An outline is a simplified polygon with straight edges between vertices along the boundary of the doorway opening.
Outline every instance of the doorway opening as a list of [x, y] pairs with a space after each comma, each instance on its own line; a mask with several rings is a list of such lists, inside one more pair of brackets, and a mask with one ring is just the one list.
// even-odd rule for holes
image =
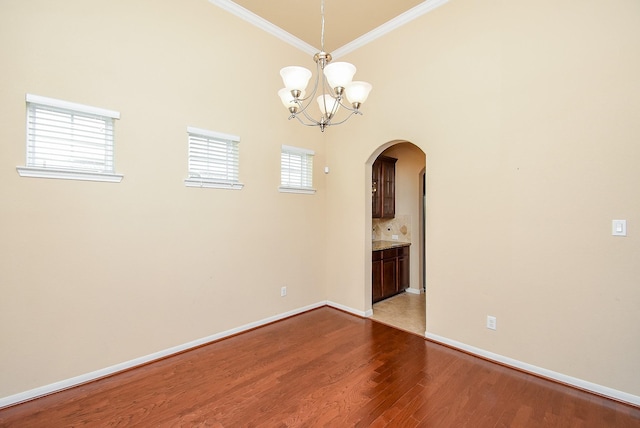
[[426, 329], [426, 188], [426, 154], [417, 146], [405, 140], [390, 142], [380, 147], [370, 158], [371, 170], [371, 208], [366, 214], [371, 217], [371, 226], [370, 230], [372, 242], [370, 299], [372, 311], [371, 319], [424, 336]]

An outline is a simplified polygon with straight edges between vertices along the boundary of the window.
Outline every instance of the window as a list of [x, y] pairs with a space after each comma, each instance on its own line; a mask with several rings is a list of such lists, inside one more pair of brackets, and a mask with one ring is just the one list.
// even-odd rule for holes
[[316, 193], [312, 183], [313, 175], [313, 160], [314, 152], [310, 150], [294, 147], [282, 145], [281, 154], [281, 184], [279, 188], [280, 192], [305, 193]]
[[242, 189], [243, 184], [239, 182], [239, 137], [192, 127], [188, 127], [188, 178], [184, 180], [187, 187], [201, 187], [235, 189]]
[[21, 176], [31, 177], [120, 182], [123, 176], [115, 174], [114, 165], [114, 120], [119, 118], [119, 112], [33, 95], [27, 93], [27, 143], [26, 166], [16, 168]]

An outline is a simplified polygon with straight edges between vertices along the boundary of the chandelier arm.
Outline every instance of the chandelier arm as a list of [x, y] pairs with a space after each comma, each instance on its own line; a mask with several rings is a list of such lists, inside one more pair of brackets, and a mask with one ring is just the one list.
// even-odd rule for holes
[[[288, 119], [290, 120], [295, 118], [302, 124], [306, 126], [317, 126], [321, 124], [321, 123], [312, 118], [306, 111], [311, 103], [309, 103], [305, 106], [299, 101], [291, 101], [296, 103], [299, 106], [299, 110], [291, 114]], [[300, 116], [301, 113], [310, 123], [310, 124], [304, 122]]]
[[323, 125], [322, 123], [318, 122], [311, 123], [307, 123], [303, 121], [298, 117], [296, 115], [296, 117], [301, 124], [305, 126], [311, 127], [324, 126], [328, 126], [325, 124]]
[[[314, 86], [313, 91], [307, 97], [292, 101], [298, 105], [299, 111], [293, 115], [296, 116], [301, 113], [310, 121], [316, 124], [316, 126], [321, 123], [312, 118], [307, 112], [307, 110], [311, 104], [312, 104], [318, 89], [319, 77], [320, 76], [319, 72], [323, 72], [320, 69], [320, 65], [316, 63], [316, 74]], [[299, 117], [298, 119], [300, 122], [301, 120]]]
[[341, 98], [340, 103], [341, 106], [349, 111], [360, 114], [362, 114], [359, 109], [356, 109], [351, 106], [342, 103], [342, 100], [344, 100], [344, 98]]
[[314, 87], [310, 95], [309, 95], [304, 98], [300, 98], [299, 100], [299, 104], [302, 108], [302, 102], [309, 100], [309, 103], [303, 108], [305, 109], [310, 105], [317, 91], [318, 87], [319, 80], [319, 76], [318, 69], [319, 71], [319, 66], [320, 65], [316, 64], [317, 69], [315, 78]]
[[[336, 114], [339, 108], [340, 104], [340, 96], [334, 95], [334, 91], [330, 86], [324, 73], [324, 68], [321, 64], [318, 71], [321, 75], [320, 79], [321, 83], [320, 85], [322, 88], [322, 103], [324, 108], [323, 111], [327, 113], [321, 117], [320, 123], [323, 124], [322, 127], [331, 125], [332, 121]], [[331, 106], [331, 110], [327, 109], [327, 94], [333, 100]], [[326, 65], [325, 63], [322, 64]]]
[[312, 118], [307, 114], [304, 114], [304, 118], [305, 116], [309, 121], [310, 122], [306, 122], [299, 116], [299, 112], [291, 114], [288, 118], [288, 120], [294, 119], [294, 118], [298, 120], [302, 125], [309, 126], [322, 126], [321, 122], [318, 122]]
[[336, 110], [331, 113], [335, 114], [337, 110], [337, 106], [338, 104], [349, 111], [353, 112], [358, 111], [358, 110], [349, 105], [344, 103], [345, 97], [343, 91], [343, 95], [335, 95], [334, 92], [333, 88], [330, 87], [326, 81], [326, 79], [323, 79], [324, 87], [327, 92], [327, 94], [338, 101], [338, 103], [335, 103]]
[[323, 84], [323, 92], [325, 92], [335, 98], [336, 98], [333, 88], [331, 88], [328, 82], [323, 73], [322, 86]]
[[315, 121], [307, 112], [308, 107], [312, 104], [311, 100], [305, 105], [301, 102], [302, 100], [297, 102], [298, 106], [300, 107], [299, 111], [295, 113], [296, 117], [301, 114], [311, 121]]
[[309, 122], [305, 122], [303, 119], [296, 114], [292, 114], [289, 118], [289, 120], [295, 118], [299, 121], [302, 125], [310, 127], [315, 127], [319, 126], [323, 128], [323, 127], [327, 125], [320, 122], [316, 121], [315, 119], [311, 118], [307, 115], [305, 115], [309, 120]]
[[[338, 110], [341, 104], [341, 97], [334, 97], [334, 99], [338, 102], [334, 102], [332, 108], [329, 118], [329, 122], [334, 117]], [[326, 100], [325, 103], [326, 105]], [[326, 106], [325, 109], [326, 111]]]
[[[305, 118], [309, 121], [315, 124], [316, 126], [321, 124], [322, 122], [315, 119], [308, 114], [305, 107], [305, 109], [300, 111], [299, 113], [302, 113]], [[311, 104], [310, 102], [307, 106], [307, 108], [309, 104]], [[301, 120], [300, 118], [297, 119]]]
[[362, 115], [362, 113], [354, 110], [348, 116], [342, 120], [338, 122], [334, 122], [330, 121], [326, 123], [325, 123], [324, 127], [325, 126], [339, 125], [346, 122], [351, 116], [355, 114], [359, 114]]

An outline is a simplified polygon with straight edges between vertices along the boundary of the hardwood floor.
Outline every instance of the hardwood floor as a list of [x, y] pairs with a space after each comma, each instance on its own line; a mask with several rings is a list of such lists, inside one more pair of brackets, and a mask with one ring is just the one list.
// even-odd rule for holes
[[388, 426], [477, 427], [640, 427], [640, 409], [547, 381], [429, 342], [418, 336], [383, 324], [353, 316], [328, 307], [324, 307], [129, 371], [0, 411], [0, 427], [117, 426], [201, 426], [224, 427], [250, 426], [283, 427], [287, 426], [374, 427]]

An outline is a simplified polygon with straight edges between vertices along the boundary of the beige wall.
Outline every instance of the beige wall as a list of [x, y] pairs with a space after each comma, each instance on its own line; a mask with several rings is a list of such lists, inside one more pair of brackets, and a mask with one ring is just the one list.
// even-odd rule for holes
[[[324, 144], [319, 131], [291, 123], [275, 92], [282, 86], [278, 69], [292, 62], [313, 66], [311, 58], [204, 0], [174, 1], [63, 1], [59, 2], [14, 0], [0, 4], [0, 119], [0, 398], [56, 382], [325, 300], [325, 177], [320, 168], [325, 162]], [[125, 176], [120, 184], [21, 178], [15, 168], [25, 163], [25, 92], [121, 111], [121, 119], [116, 124], [116, 170]], [[241, 191], [185, 188], [188, 125], [240, 136], [240, 177], [245, 186]], [[316, 150], [315, 196], [278, 193], [281, 143]], [[288, 296], [280, 298], [280, 286], [288, 286]]]
[[[344, 58], [358, 65], [360, 78], [374, 84], [364, 117], [334, 133], [326, 151], [335, 171], [355, 167], [328, 185], [329, 234], [341, 235], [346, 224], [361, 231], [328, 258], [328, 293], [349, 306], [369, 308], [367, 301], [349, 290], [371, 282], [358, 263], [368, 252], [366, 215], [369, 162], [390, 140], [403, 139], [420, 146], [427, 155], [428, 176], [427, 229], [428, 332], [550, 370], [640, 396], [637, 363], [640, 359], [640, 237], [640, 199], [636, 197], [640, 174], [640, 25], [640, 3], [633, 1], [595, 2], [573, 1], [516, 2], [455, 0]], [[628, 219], [629, 237], [611, 237], [611, 219]], [[345, 207], [335, 193], [336, 183], [341, 194], [364, 194]], [[498, 329], [492, 332], [484, 327], [487, 314], [497, 316]]]
[[[202, 0], [176, 2], [116, 1], [108, 4], [82, 0], [57, 2], [12, 0], [2, 2], [0, 17], [0, 54], [3, 60], [0, 83], [0, 341], [0, 397], [79, 375], [326, 299], [362, 312], [370, 309], [371, 162], [395, 139], [419, 145], [428, 158], [427, 262], [429, 291], [427, 331], [528, 363], [640, 396], [636, 364], [640, 359], [640, 241], [636, 235], [640, 217], [640, 201], [635, 195], [640, 176], [640, 80], [640, 4], [634, 0], [606, 2], [562, 1], [519, 2], [455, 0], [343, 58], [358, 65], [358, 77], [375, 85], [364, 115], [323, 133], [287, 122], [275, 94], [281, 84], [276, 71], [285, 64], [310, 62], [309, 57]], [[24, 94], [28, 92], [121, 111], [122, 119], [116, 124], [117, 170], [126, 176], [121, 184], [19, 178], [14, 167], [24, 164]], [[185, 189], [187, 125], [241, 135], [241, 191]], [[316, 149], [316, 196], [278, 194], [278, 148], [283, 143]], [[628, 219], [629, 237], [611, 237], [611, 219]], [[487, 313], [498, 317], [498, 331], [484, 328]], [[281, 284], [290, 287], [287, 298], [278, 297]]]

